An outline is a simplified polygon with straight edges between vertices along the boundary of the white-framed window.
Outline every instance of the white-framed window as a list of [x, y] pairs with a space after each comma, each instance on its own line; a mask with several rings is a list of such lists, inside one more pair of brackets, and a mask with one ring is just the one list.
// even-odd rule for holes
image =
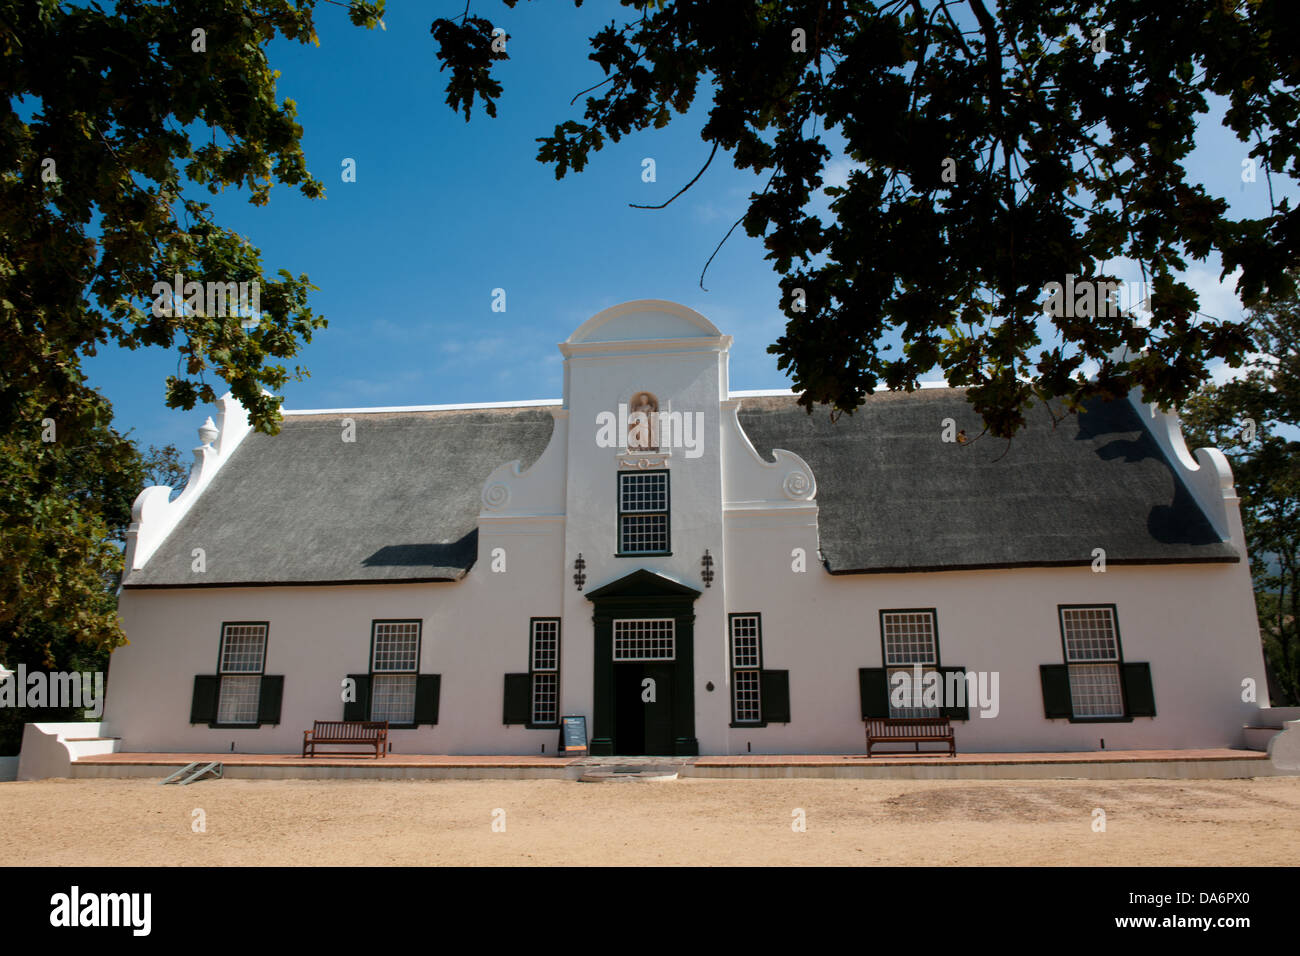
[[916, 685], [915, 678], [919, 666], [922, 677], [938, 667], [938, 647], [936, 613], [934, 609], [909, 609], [881, 612], [883, 653], [890, 699], [890, 716], [900, 718], [941, 717], [939, 708], [915, 706], [895, 706], [896, 674], [905, 673], [909, 681], [904, 686], [913, 694], [920, 695], [922, 688]]
[[370, 719], [398, 725], [414, 723], [421, 626], [421, 621], [373, 621], [372, 626]]
[[1109, 718], [1124, 716], [1124, 704], [1121, 686], [1119, 639], [1114, 610], [1112, 606], [1060, 607], [1062, 635], [1069, 677], [1072, 708], [1075, 718]]
[[671, 618], [656, 619], [639, 619], [617, 620], [613, 621], [613, 661], [675, 660], [675, 620]]
[[559, 725], [558, 701], [560, 620], [536, 618], [530, 622], [531, 715], [533, 725]]
[[731, 656], [734, 723], [757, 723], [762, 721], [761, 684], [760, 672], [762, 664], [761, 645], [761, 617], [757, 614], [732, 614], [730, 618]]
[[625, 555], [665, 553], [669, 551], [669, 473], [665, 469], [656, 471], [623, 473], [618, 475], [618, 552]]
[[257, 724], [268, 627], [266, 622], [240, 622], [223, 624], [219, 666], [220, 689], [218, 699], [217, 722], [223, 724]]

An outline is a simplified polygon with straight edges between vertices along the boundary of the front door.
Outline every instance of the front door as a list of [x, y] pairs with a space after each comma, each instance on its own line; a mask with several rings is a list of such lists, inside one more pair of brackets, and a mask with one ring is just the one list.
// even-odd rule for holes
[[698, 755], [699, 747], [694, 730], [693, 644], [694, 604], [701, 592], [641, 568], [586, 595], [593, 605], [593, 637], [594, 715], [590, 754], [597, 756], [628, 755]]
[[614, 663], [615, 730], [614, 753], [621, 755], [670, 755], [674, 753], [673, 662], [631, 661]]

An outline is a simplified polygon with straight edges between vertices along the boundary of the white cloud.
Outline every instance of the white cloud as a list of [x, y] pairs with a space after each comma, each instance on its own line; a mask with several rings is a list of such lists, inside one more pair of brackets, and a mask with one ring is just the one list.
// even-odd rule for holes
[[1234, 290], [1241, 273], [1239, 269], [1220, 280], [1218, 270], [1207, 265], [1193, 265], [1181, 277], [1197, 294], [1199, 301], [1199, 311], [1222, 321], [1242, 321], [1245, 317], [1245, 308]]
[[1228, 382], [1244, 378], [1254, 365], [1277, 363], [1275, 358], [1261, 353], [1246, 353], [1245, 362], [1241, 367], [1234, 369], [1221, 360], [1210, 366], [1210, 380], [1216, 385], [1222, 385]]
[[829, 161], [822, 170], [823, 190], [827, 187], [837, 187], [842, 188], [847, 186], [849, 176], [851, 172], [864, 170], [866, 166], [847, 158], [840, 158]]

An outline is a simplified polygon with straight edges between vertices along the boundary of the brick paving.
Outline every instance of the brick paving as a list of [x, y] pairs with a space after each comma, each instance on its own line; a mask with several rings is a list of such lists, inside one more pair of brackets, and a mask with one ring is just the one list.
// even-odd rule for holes
[[866, 764], [934, 764], [957, 765], [1119, 763], [1181, 761], [1268, 760], [1267, 754], [1255, 750], [1219, 749], [1106, 751], [1039, 753], [972, 753], [948, 757], [946, 753], [930, 756], [904, 752], [896, 756], [865, 757], [859, 754], [807, 754], [791, 755], [745, 754], [692, 757], [650, 756], [589, 757], [544, 755], [447, 755], [389, 754], [381, 758], [324, 755], [306, 758], [296, 754], [192, 753], [116, 753], [81, 757], [78, 764], [181, 766], [193, 762], [220, 762], [229, 766], [325, 767], [520, 768], [548, 768], [577, 766], [682, 766], [715, 767], [788, 766], [797, 767]]
[[1118, 763], [1183, 761], [1268, 760], [1267, 754], [1259, 751], [1221, 748], [1215, 749], [999, 753], [971, 753], [949, 757], [946, 752], [929, 755], [903, 751], [896, 755], [884, 754], [869, 758], [862, 755], [768, 755], [750, 754], [696, 758], [695, 765], [703, 767], [786, 766], [814, 766], [843, 765], [848, 762], [867, 764], [871, 763], [972, 765]]
[[507, 768], [549, 768], [572, 766], [583, 758], [542, 755], [439, 755], [389, 754], [381, 758], [326, 755], [305, 758], [298, 754], [190, 753], [138, 753], [121, 752], [80, 757], [76, 764], [89, 764], [183, 766], [192, 762], [219, 762], [228, 766], [327, 767]]

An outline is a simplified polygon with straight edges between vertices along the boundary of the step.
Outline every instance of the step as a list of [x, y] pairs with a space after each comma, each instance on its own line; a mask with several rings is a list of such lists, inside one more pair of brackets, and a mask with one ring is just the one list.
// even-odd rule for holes
[[665, 782], [678, 779], [678, 770], [672, 766], [637, 765], [593, 767], [587, 770], [578, 778], [579, 782], [595, 783], [624, 781], [645, 782]]

